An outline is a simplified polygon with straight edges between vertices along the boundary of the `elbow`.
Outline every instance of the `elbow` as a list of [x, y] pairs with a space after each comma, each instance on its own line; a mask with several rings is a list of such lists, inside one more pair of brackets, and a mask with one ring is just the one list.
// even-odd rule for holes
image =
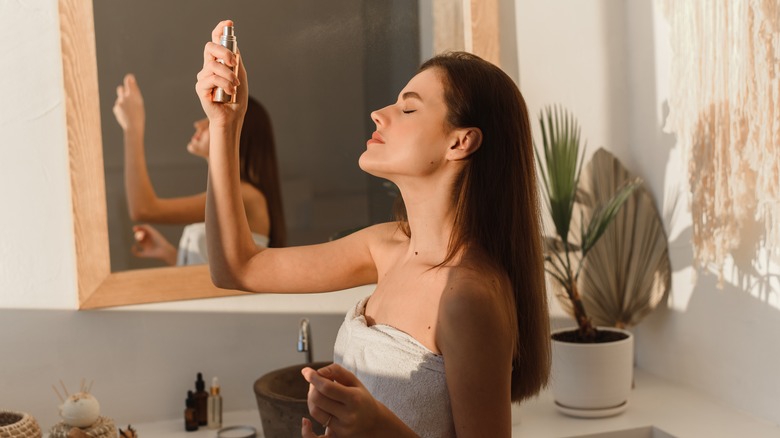
[[138, 222], [160, 222], [163, 217], [162, 205], [156, 197], [152, 196], [141, 198], [138, 196], [131, 196], [129, 195], [127, 199], [128, 213], [132, 220]]
[[148, 211], [141, 208], [136, 207], [129, 205], [128, 211], [130, 219], [135, 222], [143, 222], [152, 221], [151, 216]]
[[242, 280], [243, 277], [236, 272], [230, 269], [221, 269], [213, 264], [209, 262], [211, 279], [214, 286], [224, 289], [247, 291], [247, 288]]
[[225, 255], [218, 251], [213, 252], [209, 246], [209, 270], [212, 282], [218, 288], [244, 291], [249, 292], [257, 292], [254, 285], [250, 285], [249, 276], [251, 254], [247, 254], [243, 257], [238, 257], [234, 256], [225, 258]]
[[218, 288], [223, 289], [228, 289], [235, 290], [240, 289], [239, 283], [235, 277], [231, 275], [223, 273], [217, 272], [216, 273], [214, 269], [210, 269], [210, 274], [212, 283]]

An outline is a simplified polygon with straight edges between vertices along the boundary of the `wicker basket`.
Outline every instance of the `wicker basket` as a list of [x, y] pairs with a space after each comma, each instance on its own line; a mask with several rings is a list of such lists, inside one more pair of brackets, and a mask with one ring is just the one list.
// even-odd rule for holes
[[[100, 416], [96, 422], [87, 428], [80, 428], [85, 434], [91, 438], [116, 438], [118, 433], [117, 429], [113, 420], [107, 417]], [[67, 438], [68, 434], [74, 427], [67, 425], [63, 422], [59, 422], [49, 430], [50, 438]]]
[[0, 410], [0, 438], [41, 438], [42, 434], [41, 430], [37, 422], [32, 416], [26, 413]]

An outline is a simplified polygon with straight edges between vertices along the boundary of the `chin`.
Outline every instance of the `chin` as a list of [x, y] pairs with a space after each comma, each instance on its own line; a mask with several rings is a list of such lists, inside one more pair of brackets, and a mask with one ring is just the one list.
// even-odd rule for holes
[[378, 163], [368, 157], [367, 156], [368, 151], [364, 151], [360, 157], [358, 163], [360, 169], [369, 174], [376, 177], [381, 178], [387, 179], [388, 177], [387, 172], [382, 172], [381, 167]]

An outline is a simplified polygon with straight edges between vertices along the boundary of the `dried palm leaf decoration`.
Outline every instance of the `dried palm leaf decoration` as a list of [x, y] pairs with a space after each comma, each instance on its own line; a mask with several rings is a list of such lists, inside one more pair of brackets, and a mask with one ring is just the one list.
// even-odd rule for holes
[[[585, 260], [579, 280], [579, 287], [586, 311], [596, 325], [624, 328], [634, 326], [658, 305], [670, 288], [671, 280], [671, 270], [667, 239], [661, 218], [650, 195], [644, 185], [640, 185], [630, 196]], [[575, 227], [580, 227], [579, 223], [589, 223], [595, 207], [602, 204], [616, 193], [627, 181], [635, 179], [615, 156], [601, 148], [593, 156], [582, 172], [577, 200], [574, 209]], [[564, 308], [569, 311], [568, 300], [561, 300]]]
[[765, 246], [776, 253], [780, 251], [780, 2], [776, 0], [658, 0], [669, 23], [672, 54], [669, 105], [670, 110], [665, 129], [677, 134], [678, 144], [687, 160], [693, 222], [694, 261], [698, 266], [715, 265], [722, 283], [724, 262], [727, 254], [739, 245], [740, 229], [755, 220], [765, 223]]

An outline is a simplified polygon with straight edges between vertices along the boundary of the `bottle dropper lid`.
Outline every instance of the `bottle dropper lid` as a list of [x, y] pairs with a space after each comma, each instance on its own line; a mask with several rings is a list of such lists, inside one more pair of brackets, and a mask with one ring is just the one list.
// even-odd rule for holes
[[197, 392], [198, 391], [204, 391], [205, 389], [205, 381], [203, 380], [202, 373], [198, 372], [200, 373], [197, 373], [197, 379], [195, 383]]
[[187, 398], [185, 401], [186, 407], [191, 408], [195, 408], [195, 401], [193, 392], [189, 389], [187, 393]]
[[212, 383], [211, 386], [210, 391], [212, 395], [219, 395], [220, 391], [220, 388], [218, 379], [215, 375], [212, 379]]

